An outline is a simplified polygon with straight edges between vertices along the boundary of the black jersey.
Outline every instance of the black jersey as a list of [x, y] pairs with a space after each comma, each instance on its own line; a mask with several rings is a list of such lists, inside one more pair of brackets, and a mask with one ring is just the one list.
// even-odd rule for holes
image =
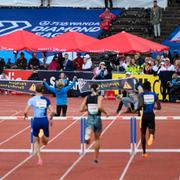
[[88, 97], [87, 95], [87, 99], [86, 103], [88, 110], [88, 114], [93, 115], [99, 115], [100, 117], [101, 113], [98, 108], [98, 95], [89, 95]]

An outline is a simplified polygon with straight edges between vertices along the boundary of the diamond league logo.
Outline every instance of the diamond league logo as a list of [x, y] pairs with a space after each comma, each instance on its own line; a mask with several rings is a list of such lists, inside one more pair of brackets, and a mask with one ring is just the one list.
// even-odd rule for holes
[[8, 34], [15, 31], [24, 29], [28, 28], [32, 26], [28, 21], [12, 21], [8, 20], [6, 21], [0, 21], [0, 36], [7, 34]]

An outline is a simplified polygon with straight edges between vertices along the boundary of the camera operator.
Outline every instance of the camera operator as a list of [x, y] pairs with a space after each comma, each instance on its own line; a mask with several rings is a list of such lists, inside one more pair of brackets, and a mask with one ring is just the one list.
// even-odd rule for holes
[[108, 74], [108, 72], [105, 62], [101, 62], [98, 67], [97, 66], [94, 70], [94, 75], [93, 79], [97, 79], [100, 80], [105, 79], [105, 78]]

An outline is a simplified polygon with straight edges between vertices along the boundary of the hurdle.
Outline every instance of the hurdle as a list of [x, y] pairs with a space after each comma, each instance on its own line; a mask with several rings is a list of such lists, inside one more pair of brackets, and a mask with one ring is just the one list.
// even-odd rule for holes
[[[80, 155], [83, 154], [83, 128], [83, 120], [80, 120], [80, 133], [79, 135], [80, 147], [76, 149], [44, 149], [45, 146], [42, 146], [41, 148], [41, 152], [50, 153], [79, 153]], [[26, 153], [33, 154], [34, 152], [34, 146], [33, 131], [32, 129], [33, 119], [34, 118], [30, 117], [28, 119], [30, 123], [30, 148], [26, 149], [0, 149], [0, 152], [17, 153]], [[18, 120], [22, 120], [23, 117], [21, 116], [1, 116], [0, 119], [3, 120]], [[62, 120], [66, 120], [68, 118], [64, 117], [59, 117], [58, 119]], [[78, 118], [80, 117], [70, 118], [75, 121], [74, 122], [80, 119]], [[61, 131], [61, 132], [65, 131], [65, 129]], [[56, 119], [57, 121], [57, 118]]]
[[[175, 149], [166, 148], [162, 149], [161, 148], [155, 149], [151, 148], [148, 148], [147, 147], [146, 152], [155, 153], [180, 153], [180, 149], [175, 148]], [[137, 126], [136, 127], [137, 120], [140, 120], [140, 117], [134, 117], [134, 131], [133, 131], [134, 133], [133, 137], [134, 135], [134, 154], [141, 152], [143, 152], [143, 150], [137, 147], [137, 130], [136, 132]], [[180, 116], [158, 116], [154, 118], [156, 119], [155, 120], [159, 121], [160, 120], [180, 120]]]
[[[44, 147], [41, 148], [41, 152], [50, 153], [79, 153], [80, 155], [86, 153], [90, 152], [94, 152], [93, 149], [88, 149], [86, 148], [85, 137], [84, 139], [85, 135], [86, 123], [87, 119], [86, 117], [76, 116], [69, 116], [65, 117], [54, 117], [53, 120], [57, 121], [61, 121], [70, 119], [72, 120], [79, 121], [80, 125], [80, 131], [79, 140], [80, 144], [79, 148], [75, 149], [44, 149]], [[130, 148], [128, 149], [101, 149], [100, 152], [116, 152], [114, 153], [122, 152], [126, 152], [132, 154], [133, 152], [133, 126], [132, 128], [133, 122], [133, 118], [129, 116], [130, 117], [119, 117], [122, 120], [130, 120], [130, 130], [129, 128], [130, 134]], [[11, 152], [22, 153], [26, 153], [33, 154], [34, 146], [32, 130], [32, 117], [27, 118], [30, 122], [30, 148], [28, 149], [0, 149], [0, 152], [8, 152], [13, 153]], [[0, 120], [22, 120], [23, 118], [23, 116], [0, 116]], [[117, 118], [117, 116], [111, 116], [109, 117], [102, 117], [102, 120], [112, 121], [113, 119]]]
[[[100, 148], [99, 152], [108, 153], [129, 153], [131, 155], [133, 152], [133, 146], [134, 148], [133, 143], [133, 118], [131, 117], [123, 117], [119, 118], [123, 120], [127, 119], [126, 120], [128, 119], [130, 123], [130, 127], [129, 131], [130, 133], [129, 135], [130, 147], [126, 149], [106, 149]], [[84, 144], [83, 148], [83, 152], [84, 154], [89, 153], [95, 152], [94, 151], [94, 149], [88, 148], [86, 148], [85, 136], [85, 132], [87, 125], [86, 126], [87, 118], [83, 118], [84, 123], [82, 124], [84, 125], [83, 129], [84, 133], [82, 134], [84, 134], [83, 139]], [[113, 120], [118, 117], [116, 116], [112, 118], [112, 117], [107, 118], [103, 117], [102, 120], [111, 120], [109, 119]], [[91, 147], [91, 146], [92, 145], [88, 146]]]

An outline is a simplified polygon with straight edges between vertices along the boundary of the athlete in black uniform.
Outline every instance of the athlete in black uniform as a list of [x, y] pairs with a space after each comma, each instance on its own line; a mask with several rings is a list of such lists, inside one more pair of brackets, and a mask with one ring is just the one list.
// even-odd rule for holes
[[103, 105], [103, 97], [99, 95], [98, 88], [98, 84], [92, 84], [91, 87], [91, 95], [90, 95], [86, 97], [81, 105], [81, 109], [80, 107], [81, 112], [88, 112], [87, 125], [85, 136], [86, 143], [89, 144], [91, 137], [92, 133], [94, 133], [95, 139], [95, 158], [94, 162], [97, 163], [98, 161], [99, 152], [100, 146], [100, 136], [102, 129], [101, 112], [105, 114], [108, 116], [107, 112], [104, 110]]
[[[147, 157], [146, 148], [146, 133], [147, 127], [149, 130], [149, 138], [147, 143], [148, 145], [152, 145], [154, 139], [155, 127], [155, 118], [154, 109], [156, 109], [160, 110], [161, 108], [160, 102], [159, 102], [157, 94], [153, 92], [151, 92], [151, 85], [149, 81], [146, 81], [143, 85], [144, 92], [140, 94], [139, 108], [142, 110], [142, 118], [140, 123], [141, 133], [141, 140], [143, 151], [142, 157]], [[155, 105], [156, 102], [157, 107], [153, 106]]]

